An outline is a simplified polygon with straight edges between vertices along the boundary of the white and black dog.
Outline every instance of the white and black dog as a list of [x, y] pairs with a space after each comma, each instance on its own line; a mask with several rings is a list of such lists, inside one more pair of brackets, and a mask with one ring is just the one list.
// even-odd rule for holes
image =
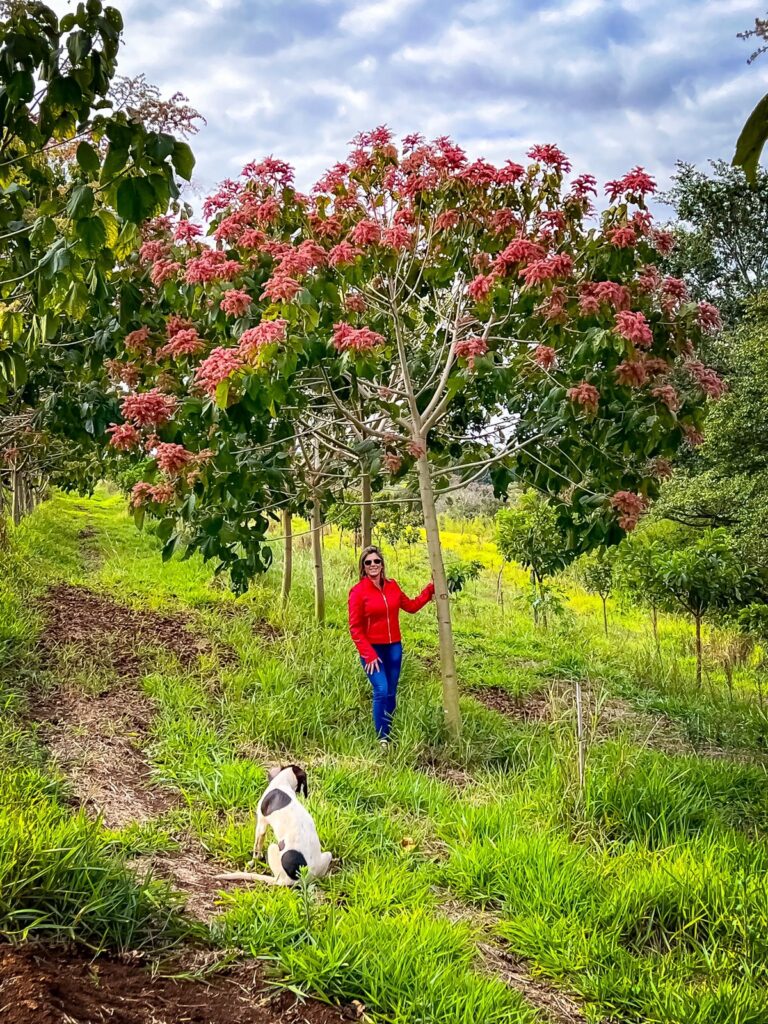
[[267, 851], [267, 860], [273, 875], [258, 874], [247, 871], [216, 875], [221, 880], [251, 880], [291, 887], [298, 879], [301, 868], [307, 867], [311, 876], [321, 878], [327, 874], [332, 860], [331, 852], [322, 852], [313, 818], [298, 799], [298, 792], [308, 795], [306, 772], [297, 765], [272, 768], [268, 773], [269, 783], [259, 803], [251, 867], [261, 854], [268, 827], [272, 828], [278, 842], [271, 843]]

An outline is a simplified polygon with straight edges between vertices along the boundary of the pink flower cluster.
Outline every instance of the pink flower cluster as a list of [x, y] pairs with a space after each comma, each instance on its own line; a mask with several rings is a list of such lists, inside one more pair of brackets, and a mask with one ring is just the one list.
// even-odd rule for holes
[[228, 316], [239, 317], [244, 315], [248, 310], [252, 303], [251, 297], [246, 291], [235, 289], [231, 289], [223, 293], [220, 303], [220, 309]]
[[492, 293], [497, 279], [495, 274], [484, 275], [480, 274], [471, 281], [467, 287], [467, 295], [474, 301], [478, 303], [484, 302]]
[[155, 262], [150, 273], [150, 280], [155, 287], [160, 287], [167, 281], [176, 278], [182, 268], [179, 262], [169, 259], [161, 259]]
[[652, 396], [667, 406], [672, 413], [677, 412], [680, 406], [680, 396], [674, 387], [669, 384], [662, 384], [651, 389]]
[[166, 256], [169, 252], [169, 248], [166, 242], [155, 240], [148, 240], [143, 243], [139, 251], [139, 259], [141, 263], [155, 263]]
[[458, 226], [460, 220], [460, 216], [457, 210], [453, 209], [449, 209], [444, 211], [438, 215], [434, 222], [434, 227], [435, 231], [443, 231], [450, 230]]
[[576, 386], [567, 390], [567, 398], [576, 404], [581, 406], [588, 415], [594, 415], [597, 411], [600, 395], [600, 393], [595, 386], [587, 382], [583, 382]]
[[559, 278], [569, 277], [573, 271], [573, 258], [568, 254], [563, 253], [551, 256], [544, 259], [536, 260], [520, 270], [519, 276], [525, 280], [526, 285], [538, 284], [548, 280]]
[[267, 281], [263, 289], [260, 297], [269, 299], [274, 302], [290, 303], [302, 289], [302, 285], [293, 278], [276, 273]]
[[176, 410], [177, 402], [174, 397], [163, 393], [156, 388], [149, 391], [126, 396], [122, 401], [121, 410], [124, 419], [139, 427], [148, 426], [157, 427], [169, 422]]
[[720, 330], [722, 326], [720, 315], [717, 307], [707, 302], [700, 302], [698, 308], [698, 324], [705, 330], [714, 332]]
[[263, 321], [258, 325], [245, 331], [240, 337], [239, 350], [243, 358], [250, 359], [261, 349], [270, 344], [279, 343], [285, 340], [288, 323], [283, 318], [270, 321]]
[[385, 467], [390, 474], [396, 474], [402, 466], [403, 461], [402, 456], [394, 453], [385, 453], [382, 460]]
[[161, 442], [157, 445], [155, 456], [158, 468], [165, 474], [170, 476], [177, 475], [195, 459], [195, 455], [183, 446], [178, 444]]
[[105, 360], [104, 366], [108, 374], [112, 380], [122, 382], [126, 384], [130, 387], [134, 387], [140, 379], [140, 371], [134, 364], [123, 362], [117, 359], [112, 360]]
[[410, 247], [413, 241], [413, 237], [412, 232], [404, 225], [400, 224], [396, 224], [383, 230], [381, 236], [381, 245], [396, 251], [401, 251]]
[[310, 240], [306, 240], [296, 247], [288, 247], [279, 257], [275, 275], [297, 278], [302, 277], [315, 267], [323, 265], [327, 258], [326, 250], [316, 242]]
[[608, 232], [607, 238], [612, 245], [618, 248], [631, 248], [635, 246], [637, 242], [637, 236], [633, 227], [627, 226], [616, 228]]
[[150, 335], [150, 331], [148, 327], [143, 327], [129, 333], [125, 338], [124, 345], [127, 350], [139, 353], [145, 353], [151, 350]]
[[653, 341], [653, 336], [647, 320], [643, 313], [639, 312], [621, 311], [616, 316], [614, 332], [635, 345], [642, 348], [651, 348]]
[[579, 308], [583, 315], [594, 315], [599, 313], [603, 304], [607, 305], [615, 310], [626, 309], [631, 302], [631, 295], [627, 287], [616, 282], [608, 281], [586, 282], [580, 288]]
[[532, 147], [526, 154], [530, 159], [557, 168], [555, 169], [566, 173], [571, 170], [571, 166], [570, 162], [562, 151], [557, 146], [550, 144], [540, 144]]
[[654, 193], [656, 189], [656, 184], [653, 178], [645, 172], [643, 168], [638, 166], [619, 179], [607, 182], [604, 188], [612, 203], [620, 197], [627, 194], [643, 196]]
[[173, 486], [167, 483], [155, 485], [151, 485], [145, 482], [138, 482], [131, 491], [130, 506], [135, 509], [144, 506], [149, 500], [161, 504], [165, 504], [172, 500], [175, 494], [175, 490]]
[[333, 336], [332, 340], [335, 348], [339, 351], [346, 351], [367, 352], [386, 344], [386, 339], [381, 335], [373, 331], [367, 327], [355, 328], [343, 322], [334, 324]]
[[193, 240], [202, 234], [202, 227], [192, 222], [188, 219], [181, 219], [177, 225], [174, 234], [175, 240], [181, 242], [188, 242]]
[[714, 399], [720, 399], [727, 389], [727, 385], [714, 370], [706, 366], [701, 362], [697, 360], [688, 360], [685, 364], [685, 368], [691, 375], [705, 394]]
[[199, 336], [195, 327], [184, 327], [177, 329], [167, 344], [158, 352], [158, 356], [174, 358], [199, 355], [205, 348], [205, 342]]
[[557, 362], [557, 354], [555, 349], [550, 346], [540, 344], [534, 350], [532, 354], [533, 361], [542, 369], [548, 370], [555, 366]]
[[497, 256], [494, 262], [495, 268], [504, 275], [509, 274], [517, 264], [527, 264], [533, 261], [543, 260], [545, 256], [545, 249], [539, 244], [523, 237], [519, 237], [512, 240]]
[[184, 281], [189, 284], [204, 284], [220, 280], [230, 280], [238, 275], [243, 268], [238, 261], [229, 259], [224, 251], [206, 249], [200, 256], [188, 262]]
[[648, 372], [643, 360], [629, 360], [619, 364], [614, 371], [619, 385], [635, 388], [640, 388], [645, 384], [648, 378]]
[[350, 233], [349, 239], [354, 245], [363, 247], [378, 243], [381, 237], [381, 232], [379, 226], [373, 221], [364, 218], [357, 223]]
[[110, 425], [107, 432], [111, 434], [110, 443], [115, 449], [122, 451], [127, 451], [135, 449], [139, 446], [141, 439], [141, 435], [137, 428], [132, 424], [128, 423]]
[[406, 448], [409, 454], [416, 459], [420, 458], [426, 454], [426, 448], [424, 444], [414, 439], [407, 441]]
[[211, 397], [215, 395], [218, 385], [245, 366], [241, 355], [237, 349], [218, 347], [198, 366], [195, 372], [195, 384]]
[[614, 510], [619, 513], [618, 520], [620, 527], [628, 532], [633, 530], [637, 525], [642, 515], [648, 507], [648, 502], [644, 497], [636, 493], [628, 491], [618, 491], [611, 497], [610, 502]]
[[457, 357], [466, 359], [470, 370], [474, 370], [475, 359], [486, 354], [488, 350], [487, 342], [482, 337], [473, 337], [457, 341], [454, 345], [454, 352]]
[[345, 296], [344, 301], [345, 309], [350, 312], [362, 314], [366, 311], [367, 305], [365, 298], [361, 293], [354, 292]]
[[334, 246], [328, 253], [328, 262], [333, 267], [343, 266], [353, 263], [356, 258], [360, 253], [360, 250], [349, 242], [343, 241]]

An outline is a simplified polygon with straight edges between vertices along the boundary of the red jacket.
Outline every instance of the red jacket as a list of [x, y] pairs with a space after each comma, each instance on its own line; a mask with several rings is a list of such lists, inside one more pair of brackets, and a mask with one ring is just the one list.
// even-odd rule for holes
[[432, 582], [413, 600], [403, 593], [396, 581], [386, 578], [382, 590], [366, 576], [350, 590], [349, 597], [349, 627], [352, 638], [360, 654], [367, 663], [378, 657], [372, 645], [400, 642], [399, 614], [400, 608], [414, 614], [427, 604], [436, 591]]

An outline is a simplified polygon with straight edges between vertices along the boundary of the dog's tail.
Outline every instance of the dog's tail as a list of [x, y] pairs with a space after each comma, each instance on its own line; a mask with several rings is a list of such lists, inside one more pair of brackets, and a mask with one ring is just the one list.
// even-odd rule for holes
[[242, 871], [240, 872], [233, 872], [214, 875], [215, 879], [225, 881], [257, 881], [268, 884], [275, 884], [276, 880], [274, 876], [256, 873]]

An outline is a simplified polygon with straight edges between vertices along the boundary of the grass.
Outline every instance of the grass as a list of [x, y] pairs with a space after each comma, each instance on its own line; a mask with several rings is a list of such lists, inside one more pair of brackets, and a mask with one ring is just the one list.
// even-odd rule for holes
[[[531, 624], [525, 575], [512, 566], [503, 572], [504, 608], [495, 600], [499, 561], [486, 530], [471, 527], [446, 530], [445, 543], [458, 557], [482, 561], [489, 569], [454, 604], [464, 729], [462, 742], [451, 746], [443, 736], [433, 614], [428, 610], [404, 622], [407, 648], [394, 748], [383, 761], [370, 724], [370, 693], [346, 634], [345, 597], [354, 575], [352, 550], [327, 536], [328, 624], [322, 629], [311, 624], [311, 575], [307, 554], [298, 555], [292, 604], [281, 611], [275, 571], [236, 602], [199, 560], [162, 564], [152, 532], [137, 535], [118, 498], [103, 494], [87, 501], [56, 496], [17, 529], [0, 578], [0, 928], [16, 939], [39, 934], [70, 936], [98, 948], [160, 947], [201, 935], [177, 915], [177, 900], [163, 883], [137, 881], [125, 868], [134, 855], [174, 854], [179, 828], [189, 829], [214, 857], [239, 868], [250, 858], [256, 802], [263, 789], [265, 763], [297, 761], [309, 767], [309, 808], [338, 867], [328, 879], [290, 891], [256, 888], [227, 893], [206, 941], [268, 960], [277, 980], [329, 1000], [360, 999], [373, 1019], [398, 1024], [486, 1021], [510, 1024], [543, 1020], [522, 995], [485, 970], [479, 943], [499, 942], [530, 961], [532, 973], [583, 997], [588, 1020], [757, 1024], [768, 1019], [767, 791], [764, 758], [768, 728], [752, 669], [740, 667], [731, 687], [714, 663], [702, 690], [695, 690], [690, 628], [677, 618], [662, 617], [658, 651], [643, 612], [611, 606], [610, 636], [603, 636], [600, 603], [574, 587], [565, 590], [565, 610], [546, 633]], [[179, 792], [178, 810], [113, 833], [69, 807], [67, 791], [23, 715], [29, 686], [39, 680], [31, 648], [40, 626], [33, 600], [56, 581], [81, 582], [135, 608], [189, 612], [202, 632], [235, 653], [222, 663], [210, 654], [186, 671], [171, 657], [152, 659], [141, 684], [156, 708], [146, 750], [156, 782]], [[550, 693], [551, 722], [516, 721], [486, 709], [466, 691], [498, 686], [519, 700]], [[581, 680], [592, 706], [586, 790], [576, 784], [572, 682]], [[426, 577], [423, 551], [400, 556], [397, 575], [406, 590], [415, 591]], [[54, 676], [87, 689], [64, 653]], [[79, 532], [86, 524], [94, 531], [84, 560]], [[615, 711], [608, 728], [596, 704]]]

